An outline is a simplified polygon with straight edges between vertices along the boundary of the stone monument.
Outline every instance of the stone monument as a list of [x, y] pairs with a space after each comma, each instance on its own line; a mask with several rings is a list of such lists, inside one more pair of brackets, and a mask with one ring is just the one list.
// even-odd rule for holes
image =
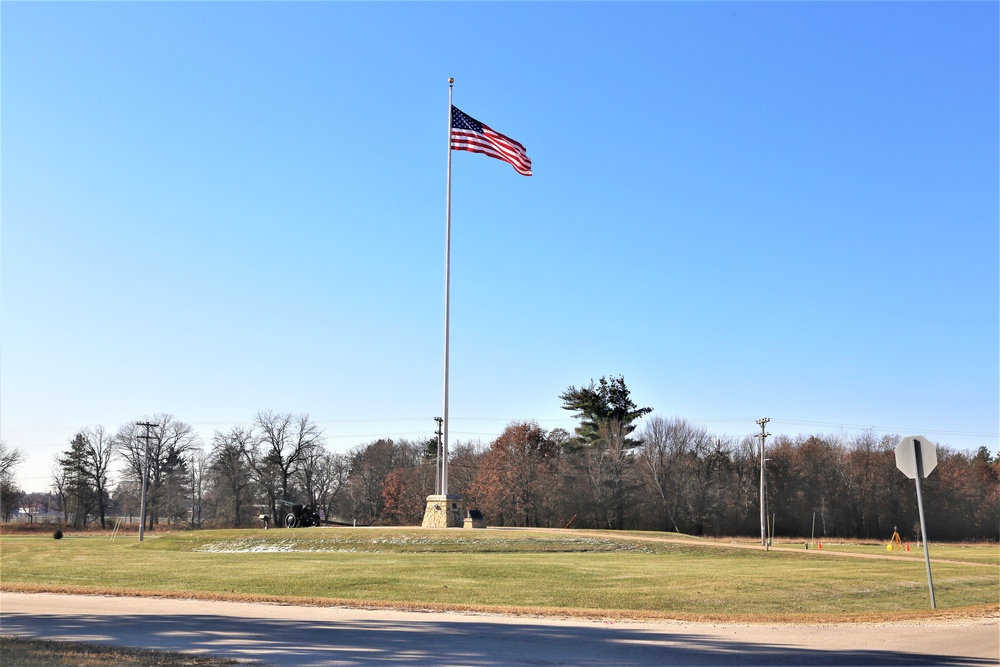
[[464, 504], [461, 497], [449, 495], [432, 495], [427, 497], [427, 502], [422, 527], [427, 528], [450, 528], [463, 526]]

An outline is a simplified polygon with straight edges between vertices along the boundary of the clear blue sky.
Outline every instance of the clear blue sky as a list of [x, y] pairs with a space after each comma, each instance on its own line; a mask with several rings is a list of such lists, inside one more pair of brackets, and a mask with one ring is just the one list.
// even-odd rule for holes
[[206, 439], [265, 410], [308, 414], [326, 430], [330, 448], [339, 452], [379, 437], [429, 438], [442, 409], [443, 289], [448, 77], [455, 77], [455, 105], [527, 146], [535, 176], [523, 178], [504, 162], [465, 152], [453, 154], [451, 440], [491, 439], [511, 420], [535, 419], [548, 428], [573, 426], [557, 395], [603, 375], [623, 374], [636, 402], [665, 417], [684, 417], [721, 435], [743, 436], [767, 415], [771, 434], [921, 434], [957, 450], [999, 449], [998, 205], [998, 3], [2, 3], [2, 38], [2, 316], [0, 320], [0, 437], [29, 456], [19, 475], [26, 490], [46, 489], [52, 460], [78, 429], [168, 413], [193, 425]]

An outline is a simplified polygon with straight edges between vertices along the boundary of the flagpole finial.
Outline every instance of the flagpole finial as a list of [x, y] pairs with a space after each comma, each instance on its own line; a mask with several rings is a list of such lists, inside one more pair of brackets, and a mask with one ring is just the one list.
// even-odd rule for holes
[[450, 85], [454, 83], [454, 79], [453, 77], [449, 77], [448, 81]]

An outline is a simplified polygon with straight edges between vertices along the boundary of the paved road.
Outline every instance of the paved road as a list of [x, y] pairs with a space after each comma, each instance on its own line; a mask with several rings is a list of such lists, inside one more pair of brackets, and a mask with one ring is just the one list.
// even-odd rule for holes
[[734, 625], [675, 622], [604, 622], [554, 619], [310, 607], [146, 598], [126, 598], [1, 592], [0, 597], [0, 634], [220, 655], [277, 666], [398, 665], [486, 667], [504, 665], [940, 665], [997, 666], [1000, 662], [1000, 618], [971, 621], [844, 625]]

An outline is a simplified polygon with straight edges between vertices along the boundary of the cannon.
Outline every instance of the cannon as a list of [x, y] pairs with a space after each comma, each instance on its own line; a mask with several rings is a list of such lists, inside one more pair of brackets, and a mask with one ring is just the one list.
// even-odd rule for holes
[[321, 526], [321, 519], [315, 507], [292, 503], [287, 501], [279, 501], [288, 507], [288, 511], [284, 516], [283, 525], [288, 528], [317, 526]]

